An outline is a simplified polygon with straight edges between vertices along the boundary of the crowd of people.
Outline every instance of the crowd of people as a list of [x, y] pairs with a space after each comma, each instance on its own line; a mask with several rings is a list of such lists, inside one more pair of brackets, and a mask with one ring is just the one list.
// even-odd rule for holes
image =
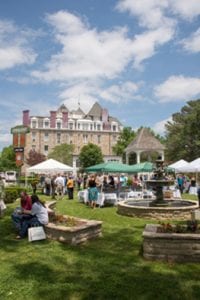
[[[53, 199], [61, 199], [64, 195], [68, 195], [68, 200], [73, 200], [75, 186], [78, 191], [84, 189], [88, 189], [88, 205], [92, 208], [96, 207], [99, 192], [112, 192], [128, 187], [134, 191], [140, 191], [144, 187], [145, 181], [147, 178], [143, 176], [133, 175], [128, 177], [124, 174], [107, 174], [109, 175], [101, 174], [85, 174], [79, 175], [75, 178], [70, 174], [67, 176], [60, 173], [56, 175], [42, 175], [39, 177], [39, 181], [37, 185], [32, 186], [33, 196], [29, 196], [24, 190], [21, 194], [20, 201], [20, 206], [15, 209], [11, 216], [14, 226], [18, 232], [17, 239], [24, 238], [27, 234], [28, 228], [34, 225], [46, 225], [48, 222], [48, 212], [46, 207], [36, 194], [39, 185], [45, 195], [49, 196]], [[194, 177], [188, 178], [190, 177], [180, 174], [178, 174], [174, 180], [175, 184], [182, 194], [190, 191], [190, 189], [198, 186]], [[4, 201], [5, 192], [4, 194], [4, 184], [0, 175], [0, 210], [7, 208]], [[197, 192], [199, 203], [200, 205], [200, 188], [197, 188]]]

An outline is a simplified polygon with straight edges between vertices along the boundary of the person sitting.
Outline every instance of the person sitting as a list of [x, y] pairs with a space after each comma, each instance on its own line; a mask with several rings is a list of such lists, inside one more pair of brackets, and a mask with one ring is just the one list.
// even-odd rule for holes
[[19, 235], [15, 238], [19, 239], [23, 238], [27, 235], [28, 229], [29, 227], [34, 226], [40, 226], [47, 225], [49, 221], [48, 215], [48, 211], [44, 204], [41, 202], [37, 195], [36, 196], [35, 194], [31, 196], [32, 203], [32, 207], [31, 210], [22, 209], [22, 212], [23, 214], [31, 216], [29, 219], [23, 219], [22, 224], [21, 222], [21, 227], [19, 230]]
[[23, 219], [30, 219], [30, 216], [28, 215], [23, 214], [22, 212], [24, 209], [27, 210], [31, 210], [32, 206], [32, 204], [31, 197], [25, 192], [27, 191], [22, 191], [20, 197], [20, 206], [15, 209], [11, 216], [13, 222], [15, 227], [18, 231], [21, 227], [21, 226]]

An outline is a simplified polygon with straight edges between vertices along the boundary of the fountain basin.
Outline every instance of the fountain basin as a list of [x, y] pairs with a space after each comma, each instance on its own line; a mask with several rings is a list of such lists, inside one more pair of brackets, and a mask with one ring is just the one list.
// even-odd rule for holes
[[167, 199], [163, 200], [168, 204], [165, 206], [152, 206], [152, 199], [130, 199], [123, 201], [119, 202], [117, 208], [117, 213], [128, 216], [133, 217], [145, 218], [149, 219], [162, 220], [172, 219], [170, 220], [181, 220], [190, 219], [192, 211], [198, 208], [198, 204], [196, 201], [188, 200]]
[[152, 260], [156, 260], [172, 262], [200, 262], [200, 233], [163, 233], [157, 232], [159, 225], [153, 224], [147, 224], [143, 233], [143, 255], [145, 259]]

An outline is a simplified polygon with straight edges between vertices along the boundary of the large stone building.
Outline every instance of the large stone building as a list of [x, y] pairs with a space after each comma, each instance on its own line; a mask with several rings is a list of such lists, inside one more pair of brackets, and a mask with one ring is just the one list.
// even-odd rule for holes
[[30, 116], [29, 110], [23, 111], [23, 125], [30, 127], [30, 132], [26, 134], [26, 143], [24, 151], [25, 157], [26, 157], [31, 149], [35, 149], [36, 151], [46, 155], [51, 152], [54, 147], [60, 144], [65, 143], [74, 145], [73, 162], [73, 167], [78, 166], [78, 157], [82, 147], [89, 143], [97, 144], [101, 149], [104, 156], [104, 160], [107, 161], [113, 160], [120, 161], [121, 159], [113, 154], [112, 148], [116, 143], [123, 126], [116, 118], [110, 116], [107, 110], [102, 108], [98, 103], [95, 103], [87, 114], [82, 111], [80, 107], [76, 110], [70, 111], [65, 105], [61, 105], [57, 111], [50, 111], [50, 116]]

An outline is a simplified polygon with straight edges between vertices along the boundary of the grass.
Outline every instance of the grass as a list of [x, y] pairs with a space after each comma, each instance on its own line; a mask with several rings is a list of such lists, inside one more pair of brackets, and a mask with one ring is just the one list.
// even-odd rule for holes
[[126, 217], [118, 215], [115, 207], [98, 208], [93, 210], [76, 200], [70, 201], [65, 198], [57, 203], [56, 210], [61, 213], [83, 218], [101, 220], [103, 221], [103, 236], [80, 246], [71, 246], [48, 240], [30, 243], [26, 239], [21, 241], [14, 240], [15, 234], [11, 221], [10, 215], [17, 204], [9, 204], [5, 215], [0, 221], [0, 299], [31, 300], [37, 299], [60, 300], [107, 300], [133, 300], [170, 299], [192, 300], [199, 299], [200, 291], [200, 264], [182, 264], [154, 262], [144, 260], [141, 253], [142, 239], [142, 233], [146, 223], [151, 223], [153, 221]]

